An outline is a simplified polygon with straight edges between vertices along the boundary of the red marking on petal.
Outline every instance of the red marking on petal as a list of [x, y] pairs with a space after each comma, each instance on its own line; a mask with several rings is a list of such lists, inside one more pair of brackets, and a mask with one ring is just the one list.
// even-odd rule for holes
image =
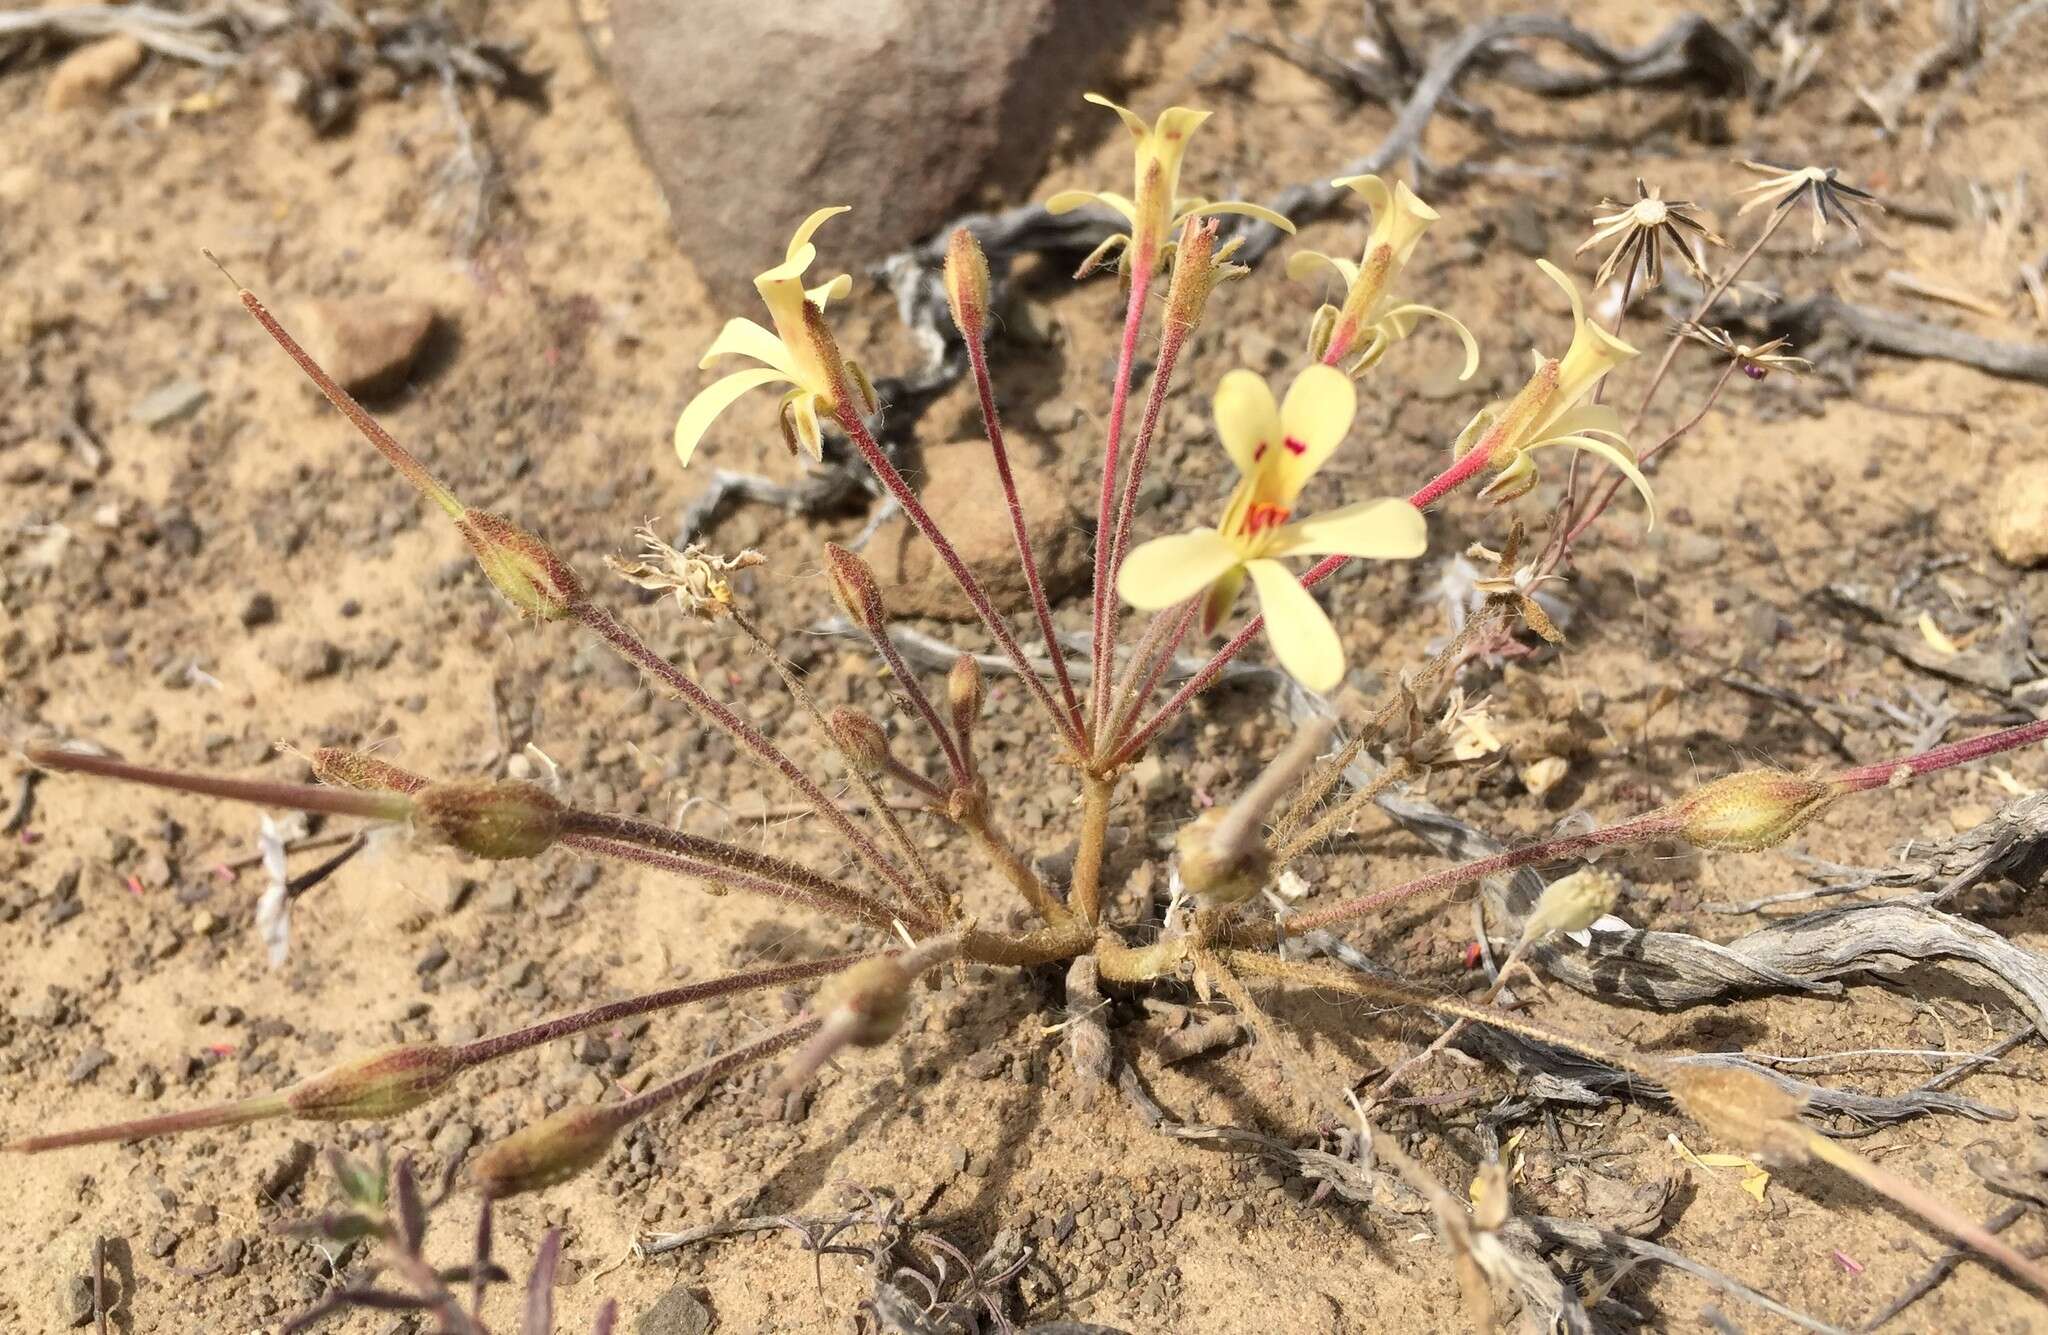
[[1288, 451], [1297, 456], [1305, 455], [1308, 448], [1306, 444], [1293, 437], [1287, 437], [1283, 442]]
[[1267, 442], [1261, 441], [1255, 449], [1253, 459], [1255, 463], [1262, 461], [1269, 448]]

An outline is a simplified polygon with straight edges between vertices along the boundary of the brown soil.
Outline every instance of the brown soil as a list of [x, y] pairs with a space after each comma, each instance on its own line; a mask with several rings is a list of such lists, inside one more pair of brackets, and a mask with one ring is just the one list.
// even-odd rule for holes
[[[597, 649], [514, 620], [479, 581], [455, 539], [314, 396], [240, 309], [201, 246], [289, 315], [295, 300], [400, 290], [438, 303], [446, 332], [382, 419], [472, 504], [505, 509], [548, 535], [593, 580], [643, 517], [676, 515], [703, 481], [675, 467], [666, 436], [718, 324], [565, 5], [491, 7], [549, 77], [546, 109], [508, 101], [487, 114], [513, 196], [472, 261], [452, 257], [464, 199], [434, 185], [454, 137], [432, 89], [369, 102], [346, 132], [321, 138], [249, 79], [195, 111], [205, 75], [153, 60], [109, 108], [44, 113], [45, 67], [0, 71], [0, 736], [85, 738], [152, 763], [296, 777], [305, 767], [276, 745], [367, 744], [437, 774], [503, 773], [530, 742], [556, 761], [577, 800], [824, 859], [806, 822], [747, 818], [787, 797]], [[840, 1060], [793, 1118], [755, 1075], [641, 1129], [597, 1173], [500, 1212], [499, 1254], [521, 1267], [551, 1224], [569, 1236], [558, 1301], [569, 1331], [612, 1296], [630, 1320], [679, 1281], [706, 1300], [722, 1331], [846, 1329], [869, 1286], [861, 1265], [770, 1232], [635, 1260], [634, 1238], [736, 1214], [828, 1214], [848, 1183], [894, 1192], [970, 1253], [1023, 1227], [1076, 1315], [1140, 1331], [1459, 1329], [1457, 1287], [1425, 1216], [1393, 1227], [1245, 1159], [1151, 1135], [1114, 1096], [1083, 1107], [1059, 1033], [1059, 979], [971, 970], [921, 997], [899, 1042]], [[1506, 758], [1434, 779], [1432, 797], [1504, 839], [1545, 833], [1569, 810], [1612, 820], [1739, 765], [1837, 763], [1814, 721], [1722, 684], [1728, 670], [1865, 711], [1819, 722], [1861, 761], [1913, 750], [1918, 732], [1873, 708], [1947, 715], [1946, 738], [2009, 720], [2019, 699], [1936, 677], [1861, 642], [1815, 592], [1836, 581], [1894, 590], [1959, 640], [1994, 633], [1997, 608], [2048, 605], [2048, 577], [1999, 565], [1982, 521], [2001, 469], [2038, 455], [2042, 390], [1940, 362], [1888, 359], [1829, 344], [1818, 377], [1747, 384], [1659, 470], [1664, 520], [1650, 537], [1624, 499], [1562, 593], [1578, 608], [1564, 653], [1467, 679], [1495, 701]], [[491, 868], [384, 844], [302, 901], [288, 965], [271, 971], [253, 929], [252, 810], [53, 778], [0, 858], [0, 1135], [197, 1105], [270, 1089], [346, 1054], [404, 1039], [460, 1037], [757, 961], [852, 949], [858, 932], [569, 856]], [[1488, 360], [1475, 388], [1430, 388], [1448, 344], [1417, 340], [1376, 373], [1329, 496], [1405, 492], [1442, 463], [1447, 440], [1563, 321], [1518, 242], [1564, 260], [1594, 203], [1642, 174], [1706, 205], [1735, 239], [1733, 155], [1835, 163], [1903, 208], [1810, 256], [1795, 225], [1757, 273], [2012, 340], [2042, 336], [2036, 323], [1919, 304], [1882, 280], [1903, 269], [2023, 312], [2012, 276], [2041, 238], [1980, 223], [1966, 187], [2044, 178], [2039, 21], [1957, 91], [1927, 90], [1888, 137], [1856, 99], [1935, 39], [1930, 6], [1844, 5], [1816, 81], [1771, 116], [1727, 103], [1724, 138], [1681, 91], [1546, 100], [1476, 77], [1467, 88], [1527, 142], [1501, 152], [1447, 117], [1425, 139], [1430, 162], [1518, 164], [1426, 191], [1445, 214], [1409, 284], [1477, 329]], [[269, 1227], [325, 1198], [318, 1176], [269, 1200], [261, 1187], [295, 1144], [407, 1147], [437, 1160], [623, 1080], [629, 1089], [781, 1018], [795, 999], [767, 996], [606, 1035], [609, 1058], [563, 1043], [468, 1078], [460, 1096], [381, 1126], [282, 1126], [7, 1161], [10, 1227], [0, 1234], [0, 1327], [55, 1330], [96, 1237], [111, 1238], [124, 1331], [269, 1329], [332, 1281], [320, 1252]], [[1661, 1241], [1827, 1321], [1855, 1326], [1922, 1274], [1945, 1241], [1821, 1169], [1786, 1171], [1761, 1200], [1680, 1160], [1667, 1137], [1712, 1149], [1670, 1112], [1646, 1103], [1535, 1116], [1512, 1151], [1519, 1209], [1576, 1216], [1667, 1174], [1683, 1179]], [[1356, 4], [1192, 5], [1130, 51], [1123, 101], [1215, 107], [1191, 168], [1201, 186], [1257, 198], [1363, 154], [1390, 121], [1227, 32], [1297, 33], [1342, 52], [1363, 32]], [[1648, 1051], [1982, 1050], [2026, 1023], [1995, 993], [1913, 982], [1665, 1015], [1548, 991], [1539, 1016]], [[1234, 363], [1293, 365], [1309, 301], [1273, 264], [1219, 294], [1168, 415], [1148, 533], [1206, 520], [1225, 482], [1201, 390]], [[997, 368], [1033, 462], [1088, 486], [1118, 310], [1111, 286], [1027, 273], [1023, 292], [1054, 340]], [[816, 552], [861, 524], [745, 509], [719, 526], [715, 545], [769, 554], [746, 593], [828, 702], [886, 707], [867, 658], [802, 631], [831, 608]], [[1161, 749], [1168, 780], [1117, 808], [1132, 865], [1205, 801], [1233, 793], [1288, 732], [1259, 691], [1221, 693]], [[2038, 751], [1837, 807], [1799, 845], [1839, 863], [1883, 863], [1897, 844], [1968, 826], [2048, 772]], [[1755, 924], [1703, 906], [1804, 885], [1796, 856], [1628, 858], [1630, 921], [1726, 939]], [[1175, 1115], [1310, 1139], [1310, 1117], [1256, 1048], [1160, 1070], [1137, 1023], [1118, 1036]], [[1074, 837], [1071, 785], [1020, 692], [998, 683], [988, 735], [992, 782], [1019, 842], [1050, 855]], [[1354, 660], [1390, 678], [1442, 630], [1435, 560], [1348, 577], [1332, 604]], [[2027, 1121], [1920, 1119], [1859, 1143], [1980, 1218], [2000, 1208], [1965, 1158], [2023, 1156]], [[810, 760], [819, 748], [745, 647], [644, 601], [630, 615], [642, 632]], [[1355, 1083], [1437, 1031], [1428, 1016], [1274, 997], [1334, 1078]], [[1393, 1122], [1455, 1192], [1489, 1148], [1475, 1115], [1517, 1088], [1507, 1073], [1441, 1060], [1416, 1092], [1478, 1097]], [[1351, 933], [1381, 962], [1429, 984], [1458, 985], [1471, 919], [1460, 898]], [[1902, 1318], [1900, 1330], [2042, 1330], [2042, 1306], [1970, 1263]], [[1318, 899], [1435, 865], [1417, 839], [1374, 825], [1304, 868]], [[1772, 1320], [1686, 1278], [1642, 1268], [1616, 1294], [1661, 1327], [1704, 1329], [1707, 1305], [1756, 1330]], [[1084, 107], [1044, 187], [1121, 181], [1125, 141], [1104, 115]], [[840, 334], [879, 373], [914, 356], [884, 293], [862, 289]], [[2028, 1113], [2048, 1069], [2035, 1042], [1960, 1083], [1970, 1097]], [[763, 403], [717, 438], [717, 465], [791, 475]], [[1927, 1080], [1923, 1060], [1864, 1056], [1803, 1073], [1882, 1093]], [[1435, 558], [1502, 536], [1503, 516], [1461, 499], [1431, 523]], [[129, 415], [150, 390], [189, 378], [209, 392], [190, 417], [151, 429]], [[1632, 2], [1583, 12], [1621, 43], [1659, 32], [1674, 7]], [[1999, 898], [1986, 920], [2022, 944], [2048, 937], [2040, 901]], [[926, 445], [976, 434], [973, 400], [956, 390], [922, 424]], [[947, 850], [939, 861], [991, 920], [1009, 911], [998, 886]], [[1549, 753], [1572, 761], [1565, 782], [1539, 801], [1516, 774]], [[1029, 406], [1066, 398], [1085, 410], [1074, 428], [1034, 433]], [[461, 1256], [474, 1209], [461, 1197], [439, 1218], [446, 1258]], [[1306, 229], [1309, 245], [1352, 250], [1356, 216]], [[1469, 7], [1434, 4], [1413, 30], [1440, 41]], [[1710, 370], [1689, 356], [1669, 402], [1698, 398]], [[244, 626], [256, 594], [275, 600], [274, 622]], [[393, 1317], [359, 1315], [331, 1328], [383, 1332]], [[1920, 120], [1945, 111], [1932, 154]]]

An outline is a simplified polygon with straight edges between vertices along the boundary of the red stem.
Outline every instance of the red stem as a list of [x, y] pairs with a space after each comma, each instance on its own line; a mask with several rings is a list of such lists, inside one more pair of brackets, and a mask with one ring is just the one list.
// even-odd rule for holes
[[1023, 509], [1013, 478], [993, 392], [985, 348], [978, 338], [968, 337], [967, 346], [986, 433], [1009, 512], [1021, 564], [1047, 654], [1052, 663], [1063, 702], [1076, 729], [1084, 726], [1080, 706], [1061, 648], [1029, 535]]
[[1092, 594], [1093, 607], [1091, 649], [1093, 671], [1090, 684], [1091, 712], [1099, 731], [1105, 725], [1114, 651], [1112, 626], [1115, 594], [1109, 583], [1109, 566], [1114, 539], [1117, 508], [1121, 434], [1155, 254], [1131, 252], [1132, 277], [1107, 427], [1094, 554]]
[[1915, 755], [1838, 772], [1829, 780], [1844, 792], [1863, 792], [2021, 747], [2048, 738], [2048, 718], [2031, 723], [1940, 746]]
[[24, 751], [28, 760], [40, 768], [129, 782], [164, 790], [310, 812], [387, 821], [404, 821], [414, 803], [404, 795], [180, 772], [52, 747], [30, 746]]

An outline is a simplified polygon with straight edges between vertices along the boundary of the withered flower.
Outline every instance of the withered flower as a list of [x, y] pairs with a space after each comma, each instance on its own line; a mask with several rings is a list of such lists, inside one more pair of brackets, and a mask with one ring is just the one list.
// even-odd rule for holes
[[1781, 351], [1789, 346], [1789, 340], [1781, 337], [1754, 346], [1736, 341], [1723, 329], [1686, 322], [1678, 328], [1681, 335], [1710, 348], [1735, 362], [1740, 370], [1753, 381], [1762, 381], [1773, 369], [1782, 369], [1793, 375], [1803, 375], [1814, 368], [1809, 360]]
[[1692, 201], [1663, 199], [1659, 187], [1648, 187], [1639, 177], [1635, 182], [1637, 197], [1631, 204], [1604, 198], [1594, 218], [1596, 231], [1573, 252], [1578, 255], [1610, 239], [1619, 238], [1599, 268], [1594, 283], [1603, 285], [1618, 270], [1632, 283], [1639, 279], [1643, 290], [1662, 283], [1665, 249], [1669, 247], [1698, 281], [1707, 282], [1706, 268], [1696, 245], [1726, 245], [1722, 239], [1694, 215], [1697, 207]]
[[730, 557], [713, 554], [694, 543], [679, 551], [661, 540], [650, 528], [643, 526], [638, 535], [642, 541], [641, 559], [635, 562], [608, 556], [607, 563], [616, 574], [643, 588], [672, 594], [678, 606], [688, 614], [714, 621], [732, 612], [733, 596], [727, 574], [765, 564], [766, 557], [750, 548]]
[[1870, 206], [1882, 212], [1884, 207], [1872, 194], [1839, 181], [1837, 168], [1810, 166], [1796, 169], [1744, 159], [1741, 165], [1771, 178], [1737, 192], [1753, 196], [1738, 211], [1738, 217], [1761, 207], [1774, 205], [1774, 213], [1783, 213], [1803, 200], [1812, 208], [1812, 246], [1819, 247], [1827, 225], [1838, 218], [1860, 234], [1860, 224], [1851, 206]]

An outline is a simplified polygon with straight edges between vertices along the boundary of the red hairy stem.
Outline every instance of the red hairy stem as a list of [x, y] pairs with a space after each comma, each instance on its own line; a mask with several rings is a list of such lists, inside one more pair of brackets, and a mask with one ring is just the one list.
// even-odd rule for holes
[[31, 746], [24, 751], [29, 762], [44, 769], [85, 774], [159, 789], [308, 812], [387, 821], [404, 821], [415, 804], [404, 795], [270, 781], [186, 773], [53, 747]]
[[772, 878], [632, 844], [579, 835], [565, 837], [561, 842], [566, 846], [709, 882], [714, 885], [765, 895], [823, 912], [853, 917], [888, 933], [898, 921], [911, 929], [930, 933], [937, 925], [920, 909], [891, 906], [852, 888], [788, 883]]
[[1845, 793], [1868, 791], [2028, 745], [2048, 738], [2048, 718], [2031, 723], [1951, 743], [1900, 759], [1845, 770], [1828, 777], [1830, 783]]
[[934, 549], [1031, 694], [1039, 703], [1076, 755], [1086, 750], [1079, 727], [1055, 700], [972, 573], [902, 475], [874, 439], [851, 402], [843, 395], [835, 417], [884, 487]]
[[1009, 513], [1015, 541], [1034, 612], [1067, 714], [1076, 730], [1084, 726], [1081, 709], [1058, 638], [1011, 468], [992, 388], [985, 347], [978, 337], [965, 339], [985, 430]]
[[1107, 426], [1094, 553], [1092, 593], [1092, 674], [1090, 686], [1091, 714], [1100, 729], [1106, 716], [1114, 652], [1112, 627], [1116, 594], [1110, 583], [1110, 564], [1118, 505], [1119, 460], [1122, 430], [1155, 255], [1149, 250], [1130, 253], [1131, 277], [1125, 321]]

